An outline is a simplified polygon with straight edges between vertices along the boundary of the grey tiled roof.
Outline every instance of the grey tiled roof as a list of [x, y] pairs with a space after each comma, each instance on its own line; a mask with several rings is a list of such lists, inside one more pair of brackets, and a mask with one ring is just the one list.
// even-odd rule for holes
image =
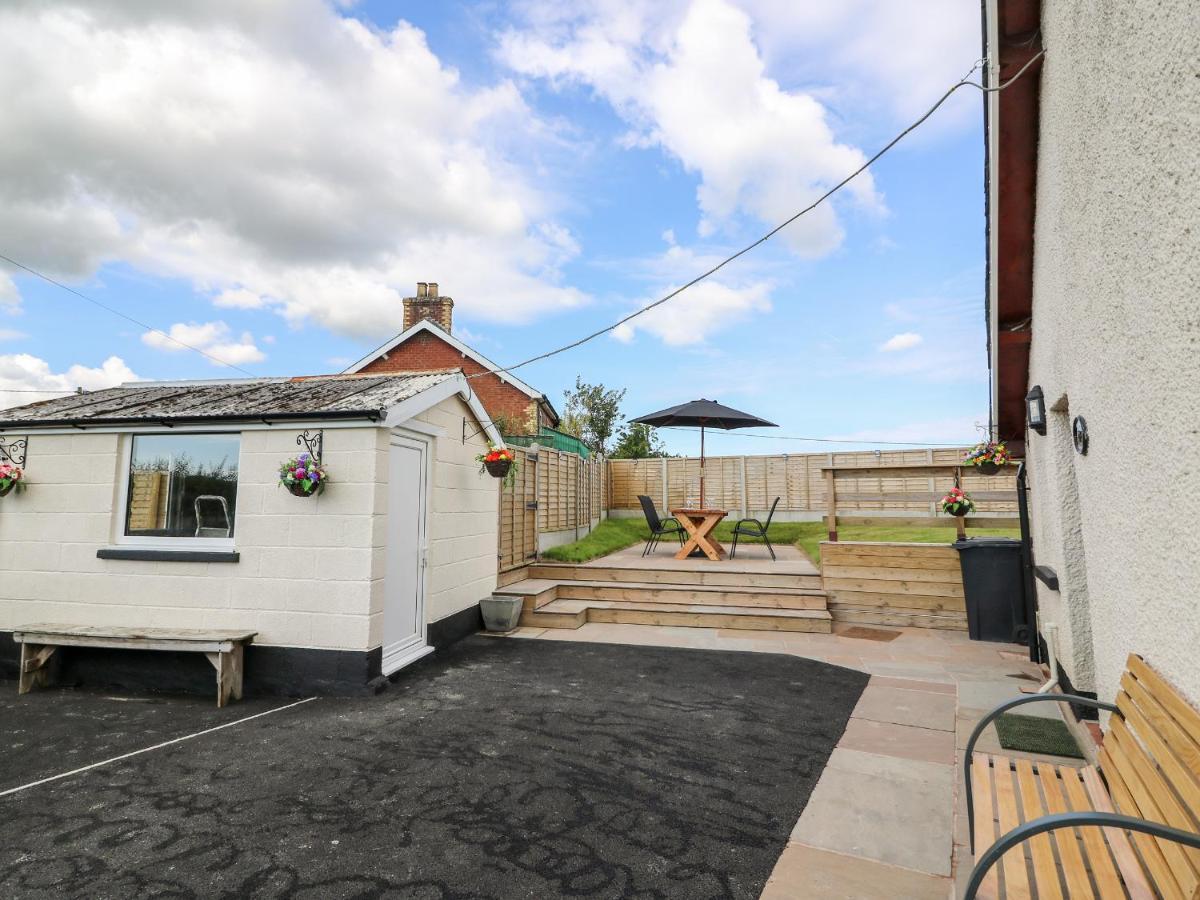
[[0, 410], [0, 429], [27, 426], [174, 423], [239, 420], [269, 420], [369, 417], [381, 417], [388, 409], [458, 374], [454, 370], [367, 376], [324, 376], [295, 379], [252, 379], [228, 382], [159, 382], [144, 386], [136, 383]]

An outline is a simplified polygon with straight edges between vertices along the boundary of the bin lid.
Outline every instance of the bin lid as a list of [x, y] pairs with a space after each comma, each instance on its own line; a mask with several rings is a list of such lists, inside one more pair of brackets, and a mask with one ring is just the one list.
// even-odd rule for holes
[[1000, 537], [977, 537], [973, 538], [960, 539], [954, 542], [953, 548], [961, 551], [966, 550], [993, 548], [1020, 548], [1021, 540], [1016, 538]]

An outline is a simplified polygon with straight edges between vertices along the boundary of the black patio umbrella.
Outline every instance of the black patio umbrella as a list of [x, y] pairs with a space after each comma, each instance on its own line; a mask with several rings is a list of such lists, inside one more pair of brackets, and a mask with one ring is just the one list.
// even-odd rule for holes
[[778, 428], [776, 424], [741, 411], [736, 410], [706, 399], [700, 399], [632, 419], [633, 422], [656, 427], [699, 427], [701, 431], [700, 454], [700, 506], [704, 508], [704, 469], [705, 465], [704, 434], [706, 428], [717, 428], [725, 430], [759, 426]]

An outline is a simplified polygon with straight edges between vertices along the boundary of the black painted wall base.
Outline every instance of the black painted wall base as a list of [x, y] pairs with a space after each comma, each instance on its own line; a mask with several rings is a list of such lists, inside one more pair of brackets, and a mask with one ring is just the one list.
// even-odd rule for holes
[[437, 649], [443, 649], [482, 629], [483, 624], [480, 606], [476, 604], [428, 625], [427, 638], [429, 644]]
[[[58, 650], [54, 656], [56, 685], [65, 686], [85, 684], [139, 692], [211, 694], [215, 697], [215, 670], [202, 654], [185, 652], [124, 650], [101, 648], [66, 647]], [[373, 689], [370, 683], [381, 675], [381, 650], [347, 651], [261, 646], [251, 644], [245, 651], [244, 693], [248, 695], [305, 696], [319, 695], [348, 696], [369, 694]], [[16, 680], [19, 667], [19, 648], [9, 631], [0, 634], [0, 675]]]
[[[1065, 694], [1072, 694], [1094, 700], [1098, 698], [1097, 692], [1077, 690], [1072, 684], [1069, 676], [1062, 667], [1060, 662], [1059, 671], [1059, 684], [1061, 691]], [[1077, 720], [1097, 721], [1099, 716], [1099, 711], [1091, 707], [1085, 707], [1074, 704], [1069, 704], [1073, 715]], [[1049, 660], [1049, 655], [1045, 639], [1039, 634], [1039, 645], [1042, 659]]]

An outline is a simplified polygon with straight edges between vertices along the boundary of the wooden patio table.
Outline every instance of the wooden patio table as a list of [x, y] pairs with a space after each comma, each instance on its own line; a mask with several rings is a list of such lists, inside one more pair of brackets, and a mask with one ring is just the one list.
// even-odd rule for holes
[[687, 558], [693, 550], [699, 548], [711, 561], [718, 561], [727, 557], [726, 549], [711, 535], [716, 526], [728, 514], [725, 510], [680, 508], [671, 510], [672, 515], [678, 520], [690, 537], [676, 554], [675, 558], [681, 560]]

